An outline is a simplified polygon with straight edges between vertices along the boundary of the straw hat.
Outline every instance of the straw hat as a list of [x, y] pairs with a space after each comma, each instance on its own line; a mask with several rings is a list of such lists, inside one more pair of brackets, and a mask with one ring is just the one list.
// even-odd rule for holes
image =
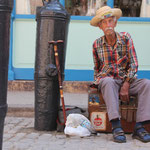
[[117, 8], [112, 8], [108, 6], [104, 6], [100, 8], [96, 11], [96, 16], [92, 18], [92, 21], [91, 19], [90, 23], [92, 26], [96, 26], [97, 27], [99, 22], [103, 19], [113, 16], [116, 16], [117, 20], [118, 19], [121, 17], [122, 13], [121, 9]]

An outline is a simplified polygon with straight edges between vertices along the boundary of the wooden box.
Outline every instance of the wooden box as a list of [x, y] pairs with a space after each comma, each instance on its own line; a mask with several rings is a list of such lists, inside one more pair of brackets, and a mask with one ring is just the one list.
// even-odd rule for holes
[[[88, 105], [89, 119], [94, 127], [95, 127], [96, 131], [101, 132], [112, 132], [112, 129], [111, 124], [108, 119], [108, 116], [105, 103], [101, 94], [96, 88], [90, 88], [88, 94]], [[128, 104], [124, 104], [120, 102], [120, 109], [121, 121], [122, 127], [125, 133], [132, 133], [133, 131], [136, 119], [137, 103], [137, 98], [132, 96], [131, 98], [130, 96], [130, 103]], [[146, 129], [150, 132], [150, 125], [145, 125]]]

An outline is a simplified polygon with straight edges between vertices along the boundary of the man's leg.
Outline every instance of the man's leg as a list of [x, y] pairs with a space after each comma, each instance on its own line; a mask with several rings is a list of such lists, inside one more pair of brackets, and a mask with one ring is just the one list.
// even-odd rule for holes
[[137, 95], [138, 97], [138, 105], [137, 112], [136, 121], [139, 122], [143, 122], [149, 120], [150, 120], [150, 80], [144, 79], [137, 79], [130, 85], [130, 89], [129, 91], [130, 95]]
[[117, 142], [121, 143], [126, 142], [126, 138], [123, 131], [121, 127], [120, 119], [119, 108], [119, 92], [120, 86], [122, 82], [121, 80], [115, 80], [111, 78], [107, 77], [102, 79], [101, 79], [100, 83], [98, 87], [102, 94], [105, 102], [106, 104], [108, 116], [110, 121], [112, 125], [112, 130], [115, 143], [116, 142]]
[[106, 77], [106, 78], [101, 79], [100, 83], [98, 87], [101, 92], [105, 102], [107, 108], [108, 118], [109, 116], [109, 121], [117, 118], [120, 118], [119, 109], [119, 94], [118, 96], [120, 86], [116, 82], [113, 78]]
[[150, 134], [145, 130], [143, 126], [145, 123], [149, 123], [150, 119], [150, 80], [144, 79], [136, 79], [130, 86], [130, 94], [134, 94], [138, 95], [138, 106], [137, 110], [136, 123], [133, 135], [133, 139], [134, 138], [138, 139], [144, 142], [150, 142]]

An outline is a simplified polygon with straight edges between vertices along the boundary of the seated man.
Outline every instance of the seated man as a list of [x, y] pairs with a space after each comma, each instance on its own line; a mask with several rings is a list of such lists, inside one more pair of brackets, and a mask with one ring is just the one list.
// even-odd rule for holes
[[109, 120], [112, 125], [113, 140], [120, 143], [126, 142], [126, 138], [123, 131], [121, 127], [119, 109], [119, 97], [123, 101], [129, 102], [129, 95], [138, 95], [138, 106], [137, 111], [136, 122], [132, 137], [138, 139], [143, 142], [150, 142], [150, 135], [145, 129], [143, 125], [150, 122], [150, 80], [144, 79], [136, 79], [136, 73], [138, 69], [138, 65], [137, 58], [132, 39], [129, 33], [123, 32], [119, 33], [115, 32], [114, 28], [115, 28], [117, 24], [117, 20], [121, 17], [122, 11], [118, 8], [112, 8], [105, 6], [97, 10], [96, 15], [89, 23], [93, 26], [98, 27], [104, 32], [104, 36], [101, 37], [94, 41], [93, 47], [94, 69], [94, 78], [95, 80], [91, 86], [96, 86], [101, 92], [105, 101], [107, 109]]

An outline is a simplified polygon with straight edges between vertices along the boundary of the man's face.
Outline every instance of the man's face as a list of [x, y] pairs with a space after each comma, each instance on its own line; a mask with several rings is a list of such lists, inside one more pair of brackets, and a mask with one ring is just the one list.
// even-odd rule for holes
[[108, 36], [113, 34], [114, 32], [114, 28], [116, 27], [117, 19], [116, 21], [114, 17], [108, 17], [110, 18], [103, 19], [99, 24], [99, 28], [103, 30], [104, 34], [107, 36], [108, 34]]

